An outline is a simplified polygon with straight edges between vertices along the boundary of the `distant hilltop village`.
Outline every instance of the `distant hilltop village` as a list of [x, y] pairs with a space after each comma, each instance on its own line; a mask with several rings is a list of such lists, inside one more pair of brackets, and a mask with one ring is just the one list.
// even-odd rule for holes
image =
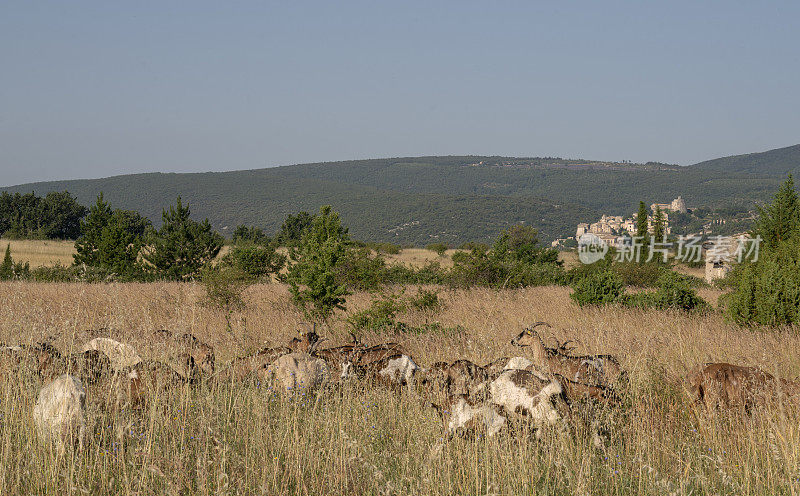
[[[619, 238], [625, 236], [632, 236], [636, 234], [636, 213], [626, 219], [620, 216], [603, 215], [597, 223], [581, 223], [577, 225], [575, 237], [564, 238], [556, 240], [552, 243], [554, 247], [572, 239], [576, 241], [584, 234], [593, 234], [612, 246], [616, 245]], [[648, 231], [652, 234], [654, 227], [654, 217], [656, 210], [660, 209], [663, 214], [664, 220], [665, 234], [671, 234], [671, 229], [669, 221], [669, 212], [687, 213], [687, 208], [683, 197], [679, 196], [670, 203], [653, 203], [650, 207], [651, 213], [648, 217]]]

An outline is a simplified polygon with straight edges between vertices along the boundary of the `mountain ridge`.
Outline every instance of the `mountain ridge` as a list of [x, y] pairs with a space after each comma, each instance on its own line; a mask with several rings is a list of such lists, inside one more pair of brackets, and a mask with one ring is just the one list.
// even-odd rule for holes
[[366, 240], [414, 244], [442, 241], [454, 244], [473, 240], [488, 241], [500, 230], [520, 221], [538, 228], [544, 241], [571, 234], [577, 222], [592, 222], [601, 214], [630, 215], [640, 202], [667, 202], [681, 194], [690, 207], [747, 206], [769, 198], [783, 178], [782, 170], [794, 170], [794, 154], [800, 154], [800, 145], [765, 152], [721, 158], [689, 166], [654, 163], [639, 164], [545, 157], [529, 158], [463, 155], [389, 158], [302, 164], [224, 172], [166, 173], [158, 172], [111, 176], [104, 178], [40, 182], [0, 188], [1, 191], [44, 194], [50, 191], [70, 191], [82, 204], [90, 205], [101, 191], [114, 207], [137, 210], [158, 224], [162, 209], [174, 203], [178, 194], [190, 204], [194, 218], [209, 218], [213, 226], [225, 234], [241, 223], [264, 228], [273, 233], [287, 215], [301, 210], [316, 211], [322, 204], [332, 204], [356, 237]]

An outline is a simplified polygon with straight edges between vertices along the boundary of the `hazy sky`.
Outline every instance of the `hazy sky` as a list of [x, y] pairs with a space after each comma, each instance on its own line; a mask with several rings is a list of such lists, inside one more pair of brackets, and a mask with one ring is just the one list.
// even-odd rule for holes
[[327, 160], [444, 154], [491, 154], [691, 163], [720, 156], [770, 149], [800, 143], [800, 2], [611, 1], [559, 2], [453, 1], [276, 2], [168, 1], [103, 2], [6, 0], [0, 4], [0, 185], [40, 180], [106, 176], [129, 172], [228, 170]]

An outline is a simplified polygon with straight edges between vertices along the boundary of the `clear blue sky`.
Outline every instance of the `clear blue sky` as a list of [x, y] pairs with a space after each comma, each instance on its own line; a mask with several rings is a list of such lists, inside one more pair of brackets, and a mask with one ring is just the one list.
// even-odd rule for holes
[[327, 160], [441, 154], [490, 154], [668, 162], [686, 164], [720, 156], [764, 150], [800, 143], [800, 2], [595, 1], [575, 2], [404, 1], [324, 2], [172, 2], [55, 2], [19, 0], [0, 3], [0, 184], [7, 185], [39, 180], [105, 176], [128, 172], [228, 170]]

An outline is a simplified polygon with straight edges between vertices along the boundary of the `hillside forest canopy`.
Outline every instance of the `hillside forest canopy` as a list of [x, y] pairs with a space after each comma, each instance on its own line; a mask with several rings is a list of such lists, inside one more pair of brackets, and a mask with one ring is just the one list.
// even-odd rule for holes
[[101, 191], [116, 208], [137, 211], [158, 227], [163, 207], [180, 195], [191, 206], [194, 220], [208, 219], [214, 229], [230, 238], [237, 225], [253, 226], [271, 234], [278, 230], [287, 216], [301, 211], [314, 212], [322, 205], [333, 205], [356, 240], [419, 246], [442, 242], [453, 246], [472, 241], [491, 243], [498, 232], [520, 223], [536, 228], [543, 243], [574, 234], [577, 223], [594, 222], [603, 214], [629, 216], [635, 212], [640, 201], [663, 204], [681, 195], [696, 216], [679, 220], [686, 232], [696, 232], [711, 222], [713, 230], [736, 226], [739, 231], [752, 227], [745, 221], [754, 215], [756, 204], [767, 202], [786, 176], [800, 165], [800, 145], [765, 152], [718, 159], [686, 167], [655, 163], [639, 164], [553, 158], [518, 158], [483, 156], [411, 157], [308, 164], [240, 171], [185, 174], [155, 173], [118, 176], [100, 179], [47, 182], [0, 188], [10, 193], [28, 194], [69, 191], [82, 205], [90, 205]]

